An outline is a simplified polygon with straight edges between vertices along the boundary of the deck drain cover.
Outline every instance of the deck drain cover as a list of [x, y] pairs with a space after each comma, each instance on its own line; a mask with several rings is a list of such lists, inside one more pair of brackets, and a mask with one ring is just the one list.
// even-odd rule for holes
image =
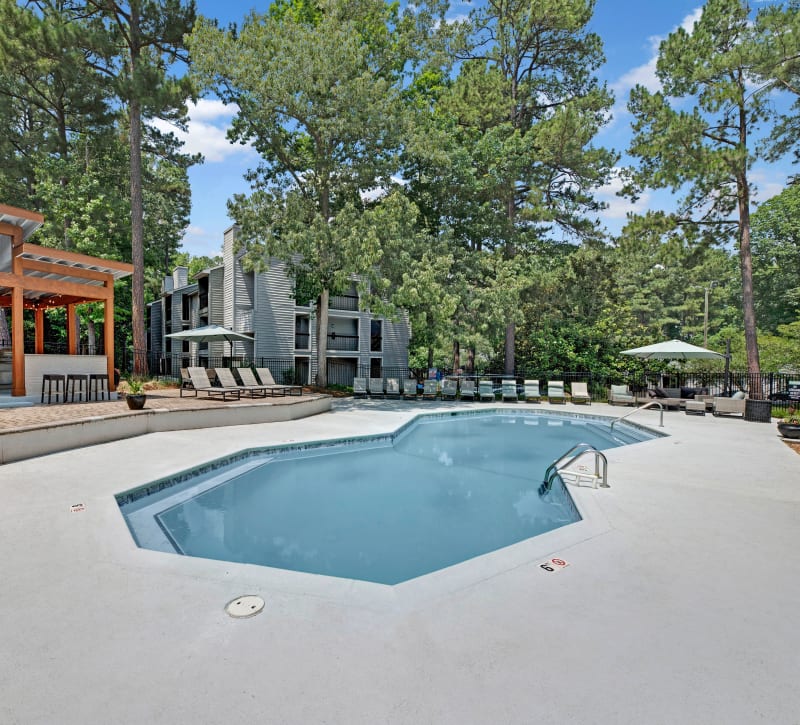
[[265, 606], [265, 602], [261, 597], [254, 595], [245, 595], [237, 598], [228, 603], [225, 608], [227, 613], [232, 617], [239, 618], [244, 618], [253, 616], [261, 612]]

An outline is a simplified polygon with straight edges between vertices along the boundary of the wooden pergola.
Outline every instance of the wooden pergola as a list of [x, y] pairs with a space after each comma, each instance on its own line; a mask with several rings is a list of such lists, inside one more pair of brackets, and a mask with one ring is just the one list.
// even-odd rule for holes
[[30, 244], [26, 240], [44, 223], [44, 216], [35, 212], [0, 204], [0, 307], [11, 307], [12, 369], [12, 396], [26, 396], [23, 310], [33, 310], [35, 315], [35, 354], [44, 354], [44, 310], [64, 306], [67, 311], [67, 353], [75, 356], [79, 350], [75, 320], [75, 306], [87, 302], [104, 302], [104, 349], [107, 362], [109, 389], [114, 390], [114, 281], [133, 274], [133, 266], [129, 263], [107, 260], [72, 252]]

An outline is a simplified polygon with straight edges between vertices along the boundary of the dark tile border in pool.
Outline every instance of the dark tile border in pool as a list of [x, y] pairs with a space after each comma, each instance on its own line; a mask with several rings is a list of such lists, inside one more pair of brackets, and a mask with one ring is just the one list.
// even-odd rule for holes
[[[476, 417], [492, 415], [510, 416], [551, 417], [593, 420], [604, 423], [609, 421], [609, 416], [541, 409], [486, 408], [457, 411], [423, 412], [415, 416], [390, 433], [327, 439], [297, 443], [285, 443], [262, 447], [245, 449], [235, 454], [216, 459], [168, 477], [133, 488], [115, 495], [116, 503], [121, 507], [185, 482], [190, 479], [211, 473], [223, 467], [255, 457], [284, 452], [299, 452], [324, 448], [369, 443], [379, 443], [392, 444], [421, 420], [447, 419], [454, 417]], [[624, 425], [637, 430], [648, 437], [666, 437], [667, 433], [662, 433], [626, 420]]]

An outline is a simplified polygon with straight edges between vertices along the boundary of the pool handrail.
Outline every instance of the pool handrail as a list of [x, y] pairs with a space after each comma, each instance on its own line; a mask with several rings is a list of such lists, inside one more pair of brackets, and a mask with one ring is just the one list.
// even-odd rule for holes
[[664, 427], [663, 420], [664, 405], [657, 400], [653, 400], [639, 407], [637, 407], [623, 415], [613, 420], [610, 426], [610, 430], [612, 431], [615, 424], [620, 421], [635, 413], [648, 408], [654, 405], [658, 405], [660, 410], [660, 418], [659, 427]]

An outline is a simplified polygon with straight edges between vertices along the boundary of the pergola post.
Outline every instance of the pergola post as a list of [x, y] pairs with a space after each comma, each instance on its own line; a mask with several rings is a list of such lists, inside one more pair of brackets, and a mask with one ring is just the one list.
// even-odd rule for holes
[[112, 276], [105, 284], [109, 290], [109, 296], [104, 302], [104, 350], [107, 358], [108, 388], [110, 392], [116, 390], [114, 372], [115, 368], [114, 349], [114, 281]]
[[41, 308], [35, 308], [35, 354], [44, 354], [44, 310]]
[[24, 306], [23, 290], [21, 286], [13, 286], [12, 291], [12, 324], [11, 328], [12, 344], [12, 396], [25, 396], [25, 371], [23, 314]]
[[[24, 303], [23, 288], [21, 284], [15, 284], [12, 289], [12, 396], [25, 395], [25, 368], [24, 345], [24, 326], [23, 321]], [[13, 225], [9, 231], [12, 243], [12, 274], [21, 278], [22, 274], [22, 261], [20, 257], [23, 241], [22, 229]]]
[[76, 355], [78, 348], [78, 336], [76, 318], [76, 304], [66, 304], [66, 319], [67, 341], [67, 353], [70, 355]]

